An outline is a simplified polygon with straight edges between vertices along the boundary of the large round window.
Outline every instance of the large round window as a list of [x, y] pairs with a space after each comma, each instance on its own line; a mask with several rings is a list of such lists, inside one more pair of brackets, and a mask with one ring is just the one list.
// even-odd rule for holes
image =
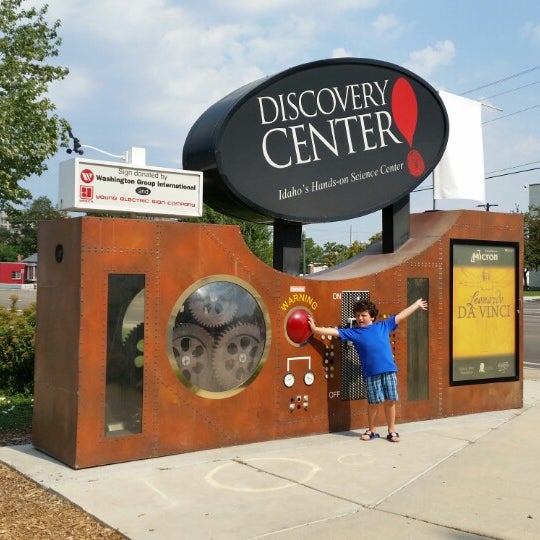
[[169, 336], [169, 357], [173, 370], [180, 381], [191, 390], [206, 397], [217, 398], [227, 397], [238, 393], [252, 381], [260, 371], [264, 362], [268, 347], [268, 320], [257, 293], [248, 285], [228, 276], [215, 276], [197, 283], [185, 292], [177, 303], [172, 313]]

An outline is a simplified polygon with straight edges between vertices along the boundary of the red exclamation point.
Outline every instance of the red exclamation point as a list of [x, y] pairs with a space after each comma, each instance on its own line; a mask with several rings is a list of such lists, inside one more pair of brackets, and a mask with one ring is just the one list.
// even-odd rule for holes
[[411, 175], [418, 178], [424, 172], [425, 168], [424, 160], [419, 152], [412, 148], [413, 141], [417, 123], [418, 113], [418, 106], [415, 93], [409, 82], [404, 78], [400, 76], [395, 83], [392, 91], [391, 104], [392, 114], [396, 125], [398, 129], [405, 138], [411, 148], [407, 157], [407, 167]]

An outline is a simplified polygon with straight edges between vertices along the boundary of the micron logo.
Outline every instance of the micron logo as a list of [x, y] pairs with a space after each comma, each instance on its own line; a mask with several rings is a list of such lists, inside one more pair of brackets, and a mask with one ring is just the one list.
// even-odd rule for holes
[[482, 250], [478, 249], [471, 253], [471, 263], [474, 263], [486, 261], [498, 261], [498, 253], [483, 252]]

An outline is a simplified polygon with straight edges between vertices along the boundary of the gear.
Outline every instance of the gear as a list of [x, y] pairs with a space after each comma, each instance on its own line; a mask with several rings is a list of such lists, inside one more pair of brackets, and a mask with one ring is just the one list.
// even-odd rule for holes
[[247, 381], [257, 369], [263, 352], [264, 344], [261, 328], [256, 325], [240, 323], [232, 326], [226, 330], [216, 342], [213, 353], [213, 366], [215, 374], [220, 386], [220, 391], [224, 391], [239, 387]]
[[129, 358], [132, 358], [133, 365], [137, 368], [143, 367], [144, 359], [144, 323], [140, 323], [132, 329], [125, 339], [123, 345], [124, 350]]
[[189, 384], [208, 391], [216, 391], [217, 384], [212, 369], [212, 354], [213, 338], [205, 329], [195, 324], [185, 323], [174, 328], [173, 332], [172, 345], [177, 367], [183, 378]]
[[225, 325], [232, 321], [238, 309], [238, 306], [234, 299], [235, 294], [234, 285], [226, 282], [215, 282], [204, 286], [199, 289], [188, 298], [187, 303], [187, 308], [197, 322], [203, 326], [209, 328], [213, 328]]
[[142, 424], [143, 377], [144, 357], [144, 323], [139, 323], [131, 329], [124, 341], [121, 348], [108, 358], [107, 367], [106, 414], [106, 424], [121, 422], [125, 431], [131, 433], [140, 433]]

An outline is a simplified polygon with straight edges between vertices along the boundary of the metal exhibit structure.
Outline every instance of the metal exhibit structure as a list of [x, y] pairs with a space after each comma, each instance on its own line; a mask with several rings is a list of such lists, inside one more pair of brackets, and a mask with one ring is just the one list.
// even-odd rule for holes
[[521, 215], [474, 211], [444, 211], [411, 215], [410, 238], [394, 253], [383, 253], [380, 245], [331, 270], [305, 277], [283, 273], [262, 263], [247, 248], [237, 227], [157, 221], [85, 217], [41, 223], [39, 231], [39, 273], [33, 446], [75, 468], [80, 468], [251, 442], [362, 428], [368, 421], [358, 361], [346, 341], [306, 338], [297, 322], [298, 312], [312, 313], [320, 325], [348, 324], [352, 300], [364, 296], [376, 301], [382, 317], [396, 313], [418, 297], [429, 299], [430, 311], [414, 313], [391, 337], [399, 372], [398, 422], [522, 407], [522, 317], [520, 308], [522, 285], [523, 224]]

